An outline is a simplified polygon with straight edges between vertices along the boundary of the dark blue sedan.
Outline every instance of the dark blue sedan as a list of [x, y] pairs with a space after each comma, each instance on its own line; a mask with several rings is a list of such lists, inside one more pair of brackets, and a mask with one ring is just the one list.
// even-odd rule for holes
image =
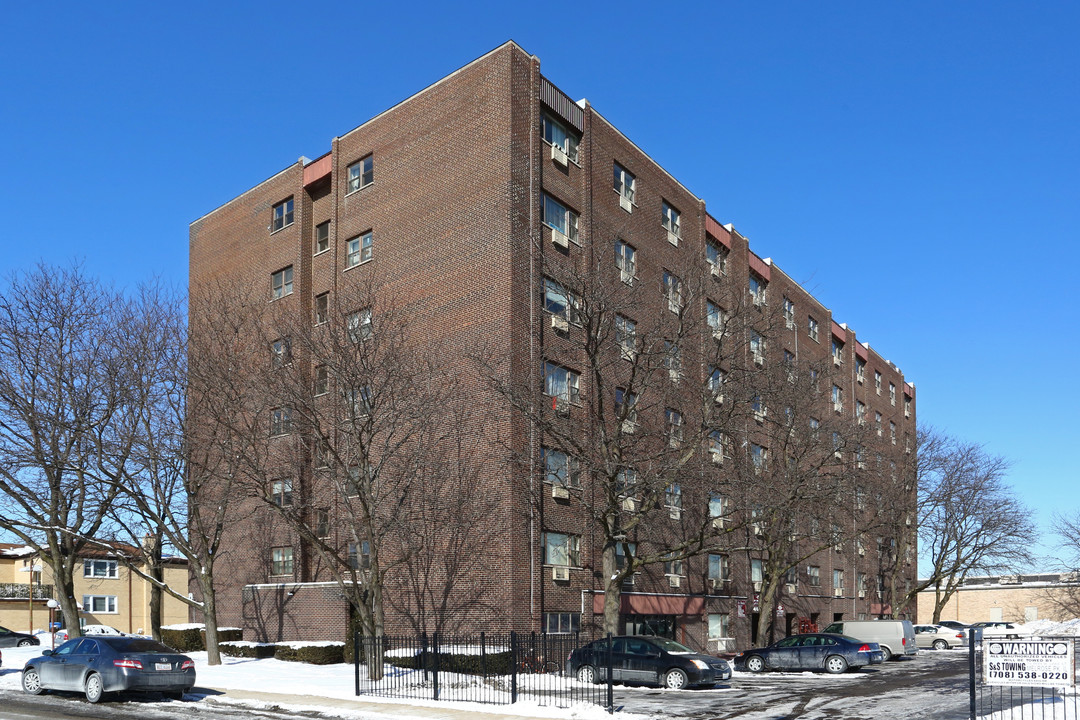
[[36, 695], [46, 690], [61, 690], [83, 692], [90, 703], [99, 702], [106, 693], [132, 690], [161, 692], [178, 700], [195, 684], [196, 675], [192, 659], [154, 640], [134, 637], [98, 636], [68, 640], [53, 651], [48, 650], [27, 662], [22, 673], [22, 685], [25, 692]]
[[811, 633], [790, 636], [782, 639], [765, 648], [757, 648], [745, 651], [735, 658], [735, 667], [752, 672], [761, 672], [768, 669], [791, 670], [825, 670], [831, 673], [842, 673], [849, 669], [883, 662], [884, 655], [878, 643], [869, 643], [844, 635], [828, 633]]
[[567, 661], [567, 673], [580, 681], [596, 683], [607, 679], [607, 669], [610, 662], [613, 682], [657, 684], [672, 689], [679, 689], [693, 685], [710, 686], [731, 678], [731, 669], [724, 659], [698, 653], [670, 639], [651, 636], [620, 636], [615, 638], [597, 640], [573, 651]]

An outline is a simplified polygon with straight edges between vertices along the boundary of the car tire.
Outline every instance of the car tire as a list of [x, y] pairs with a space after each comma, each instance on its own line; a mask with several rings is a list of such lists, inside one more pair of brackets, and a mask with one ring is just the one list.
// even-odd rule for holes
[[880, 648], [883, 654], [883, 662], [886, 662], [893, 658], [893, 654], [890, 648], [884, 645], [880, 645]]
[[824, 664], [826, 671], [832, 674], [841, 674], [847, 671], [849, 664], [846, 659], [838, 655], [832, 655], [827, 657]]
[[758, 673], [765, 671], [765, 663], [762, 657], [756, 655], [752, 655], [746, 659], [746, 668], [749, 672]]
[[576, 672], [577, 679], [581, 682], [596, 684], [600, 682], [599, 676], [595, 669], [589, 665], [583, 665], [578, 668]]
[[689, 682], [686, 672], [678, 668], [672, 668], [665, 673], [663, 677], [663, 683], [666, 688], [674, 690], [678, 690], [686, 688]]
[[944, 650], [949, 649], [949, 645], [945, 640], [941, 639], [936, 639], [932, 644], [932, 648], [935, 650]]
[[28, 639], [24, 639], [17, 642], [17, 647], [28, 647], [34, 645], [33, 641]]
[[185, 691], [182, 690], [178, 691], [172, 691], [164, 693], [165, 697], [171, 700], [182, 701], [185, 695]]
[[92, 673], [86, 677], [84, 685], [84, 693], [88, 702], [93, 703], [99, 703], [104, 695], [102, 680], [101, 676], [97, 673]]
[[24, 692], [31, 695], [40, 695], [44, 690], [41, 684], [40, 677], [36, 668], [32, 667], [27, 667], [22, 674], [22, 687]]

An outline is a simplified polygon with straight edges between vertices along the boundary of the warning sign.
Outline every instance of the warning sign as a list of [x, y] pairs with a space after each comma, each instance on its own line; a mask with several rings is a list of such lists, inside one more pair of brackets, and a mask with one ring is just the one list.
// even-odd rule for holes
[[1052, 687], [1075, 686], [1075, 666], [1073, 642], [1069, 639], [1055, 640], [1002, 640], [994, 639], [983, 641], [983, 681], [989, 685]]

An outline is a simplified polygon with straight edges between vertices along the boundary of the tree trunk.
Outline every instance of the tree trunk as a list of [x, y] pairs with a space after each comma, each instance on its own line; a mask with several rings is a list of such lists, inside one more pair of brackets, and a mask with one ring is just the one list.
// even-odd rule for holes
[[80, 615], [74, 594], [73, 571], [71, 566], [61, 561], [61, 562], [53, 564], [56, 599], [59, 604], [62, 617], [63, 627], [68, 631], [68, 638], [81, 637]]
[[[151, 584], [150, 607], [149, 607], [151, 631], [152, 636], [157, 642], [161, 642], [162, 609], [163, 605], [163, 591], [156, 584]], [[158, 562], [150, 568], [150, 573], [154, 579], [163, 582], [164, 578], [164, 573], [160, 562]]]
[[774, 627], [773, 617], [777, 585], [777, 581], [771, 580], [765, 584], [759, 598], [759, 612], [757, 633], [758, 645], [763, 646], [771, 644]]
[[221, 660], [217, 628], [216, 599], [213, 584], [213, 576], [211, 570], [200, 574], [200, 585], [203, 595], [203, 615], [205, 630], [205, 642], [208, 655], [207, 661], [210, 666], [221, 665]]

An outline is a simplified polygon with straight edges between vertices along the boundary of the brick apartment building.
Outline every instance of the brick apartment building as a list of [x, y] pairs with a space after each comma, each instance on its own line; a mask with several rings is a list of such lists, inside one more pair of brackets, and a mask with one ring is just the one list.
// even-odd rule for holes
[[[587, 476], [562, 493], [550, 484], [529, 498], [520, 489], [545, 461], [544, 440], [464, 358], [476, 346], [496, 347], [506, 383], [533, 381], [539, 403], [579, 415], [579, 398], [596, 398], [569, 336], [578, 331], [551, 280], [553, 268], [569, 264], [638, 289], [670, 287], [671, 268], [698, 267], [713, 286], [783, 313], [784, 324], [767, 344], [752, 348], [776, 362], [807, 358], [832, 370], [830, 408], [873, 429], [894, 470], [915, 438], [915, 389], [900, 372], [773, 263], [753, 252], [741, 234], [714, 219], [705, 204], [585, 102], [575, 103], [541, 74], [539, 60], [510, 41], [334, 140], [328, 153], [312, 161], [302, 159], [190, 225], [190, 278], [193, 288], [217, 280], [235, 280], [262, 288], [276, 310], [310, 318], [351, 286], [378, 277], [380, 292], [404, 298], [421, 310], [417, 332], [447, 342], [460, 356], [461, 379], [474, 406], [483, 409], [484, 453], [490, 468], [484, 478], [499, 536], [482, 550], [489, 561], [472, 582], [485, 601], [461, 628], [596, 632], [603, 603], [600, 555], [586, 505]], [[243, 626], [247, 638], [340, 639], [349, 615], [338, 589], [305, 549], [300, 536], [256, 517], [239, 524], [219, 564], [221, 624]], [[698, 648], [729, 649], [750, 643], [760, 581], [752, 547], [741, 546], [725, 557], [722, 579], [707, 552], [673, 566], [648, 568], [623, 586], [620, 629], [666, 633]], [[879, 553], [851, 541], [800, 563], [776, 609], [779, 633], [843, 618], [875, 617], [888, 612], [878, 554], [894, 540], [878, 536]], [[655, 308], [640, 304], [638, 323], [667, 312], [663, 294], [655, 291]], [[915, 565], [909, 550], [894, 583], [914, 581]], [[914, 509], [911, 487], [895, 508], [899, 516]], [[700, 374], [689, 350], [680, 358], [683, 373]], [[753, 447], [753, 422], [735, 447]], [[390, 633], [405, 627], [391, 612], [386, 621]], [[315, 484], [318, 473], [308, 470], [294, 482]], [[657, 509], [665, 521], [679, 516], [671, 505]], [[687, 504], [696, 490], [685, 487]]]

